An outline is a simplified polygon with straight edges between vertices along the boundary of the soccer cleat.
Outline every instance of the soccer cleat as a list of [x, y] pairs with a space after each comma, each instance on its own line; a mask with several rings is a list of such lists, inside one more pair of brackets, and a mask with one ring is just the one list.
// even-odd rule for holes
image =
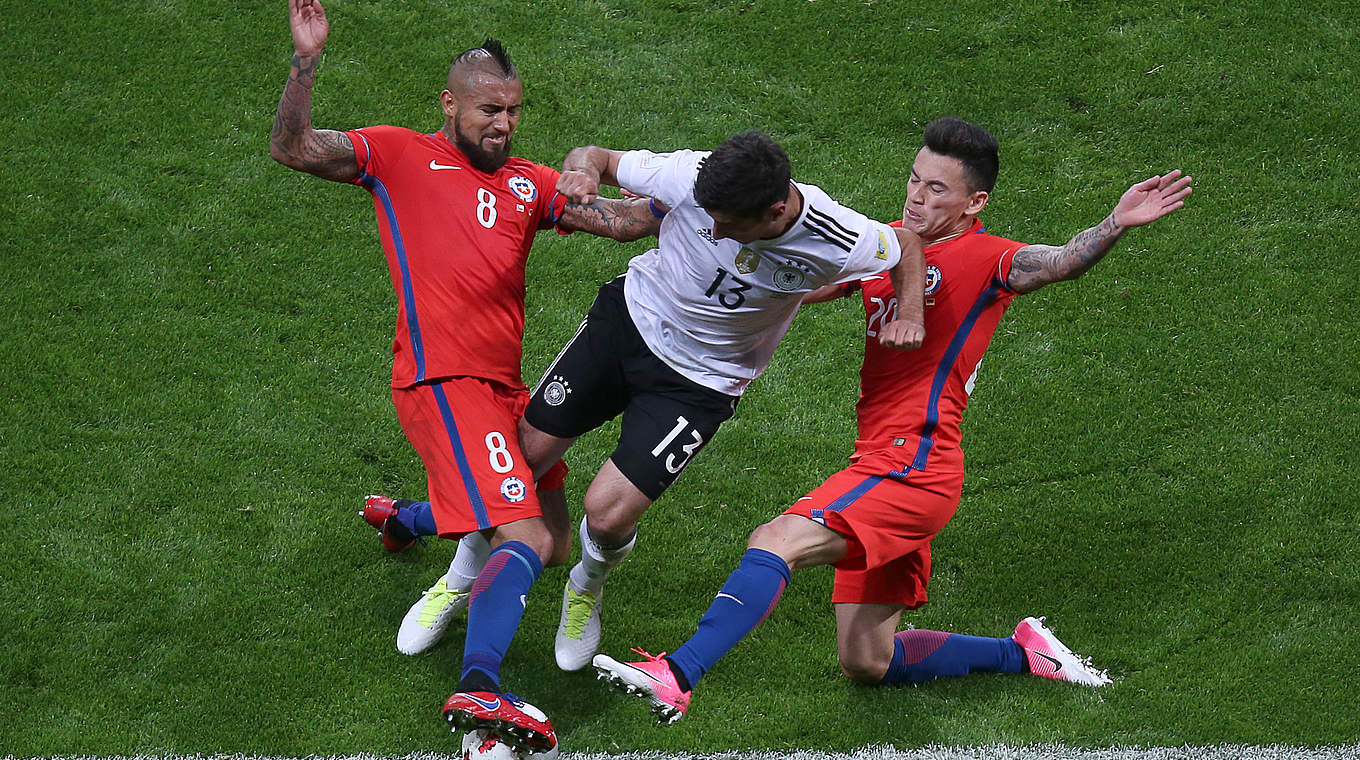
[[378, 529], [384, 548], [391, 552], [404, 552], [416, 543], [417, 539], [400, 521], [395, 519], [398, 511], [394, 500], [386, 496], [374, 494], [366, 497], [364, 508], [361, 515], [369, 524]]
[[493, 731], [517, 752], [540, 752], [548, 750], [558, 745], [553, 725], [542, 712], [511, 694], [480, 691], [454, 693], [447, 701], [443, 709], [444, 718], [454, 732]]
[[1107, 685], [1113, 682], [1106, 671], [1094, 668], [1089, 659], [1077, 655], [1062, 643], [1044, 623], [1044, 617], [1027, 617], [1017, 625], [1013, 638], [1025, 653], [1031, 673], [1042, 677], [1096, 687]]
[[577, 593], [568, 582], [564, 590], [561, 614], [555, 640], [555, 658], [560, 669], [570, 671], [580, 670], [591, 663], [591, 659], [598, 651], [601, 639], [601, 614], [603, 589], [595, 593]]
[[622, 663], [604, 654], [595, 656], [592, 662], [598, 677], [623, 690], [627, 693], [643, 697], [651, 704], [652, 711], [663, 724], [670, 724], [680, 719], [687, 711], [691, 699], [692, 691], [681, 691], [664, 655], [652, 655], [638, 648], [632, 650], [648, 659], [644, 662]]
[[441, 639], [453, 616], [467, 607], [469, 600], [469, 590], [450, 587], [448, 581], [449, 575], [445, 574], [416, 601], [403, 618], [397, 636], [397, 647], [400, 652], [410, 655], [422, 653], [432, 647]]

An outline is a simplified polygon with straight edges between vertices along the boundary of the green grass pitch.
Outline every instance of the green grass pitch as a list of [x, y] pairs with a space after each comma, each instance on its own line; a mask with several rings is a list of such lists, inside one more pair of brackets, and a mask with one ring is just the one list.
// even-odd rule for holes
[[[688, 718], [667, 729], [585, 673], [559, 674], [549, 654], [565, 569], [546, 570], [504, 668], [505, 682], [553, 716], [567, 750], [595, 752], [1004, 745], [1338, 744], [1360, 741], [1360, 558], [1360, 354], [1356, 323], [1360, 44], [1350, 1], [1125, 3], [1100, 0], [929, 3], [918, 0], [570, 0], [461, 2], [330, 0], [331, 38], [316, 82], [314, 123], [336, 129], [384, 122], [434, 131], [441, 121], [435, 98], [453, 55], [491, 35], [504, 39], [527, 85], [516, 154], [555, 165], [572, 146], [708, 148], [732, 132], [759, 126], [787, 146], [797, 175], [878, 219], [896, 218], [922, 125], [947, 112], [987, 125], [1002, 142], [1002, 178], [983, 219], [996, 234], [1053, 244], [1098, 221], [1131, 182], [1174, 167], [1196, 176], [1194, 196], [1173, 218], [1132, 234], [1087, 278], [1016, 300], [984, 363], [964, 432], [971, 470], [959, 514], [938, 540], [931, 604], [905, 618], [915, 626], [1003, 636], [1025, 614], [1047, 614], [1060, 636], [1113, 672], [1117, 683], [1100, 693], [1029, 678], [982, 676], [903, 689], [856, 688], [837, 673], [827, 571], [798, 574], [775, 614], [704, 680]], [[397, 426], [386, 389], [395, 306], [367, 193], [292, 173], [268, 159], [268, 135], [291, 55], [285, 2], [0, 2], [0, 220], [0, 498], [0, 756], [257, 753], [291, 756], [454, 751], [438, 713], [458, 677], [461, 631], [426, 656], [404, 658], [392, 645], [400, 616], [452, 557], [451, 543], [390, 557], [355, 515], [365, 493], [424, 494], [424, 473]], [[670, 649], [682, 642], [738, 557], [748, 531], [841, 466], [850, 449], [862, 316], [849, 301], [807, 310], [732, 422], [644, 520], [639, 548], [610, 582], [604, 650]], [[597, 287], [646, 246], [542, 235], [531, 258], [525, 376], [532, 382], [574, 329]], [[572, 505], [614, 441], [611, 427], [583, 439], [570, 455]]]

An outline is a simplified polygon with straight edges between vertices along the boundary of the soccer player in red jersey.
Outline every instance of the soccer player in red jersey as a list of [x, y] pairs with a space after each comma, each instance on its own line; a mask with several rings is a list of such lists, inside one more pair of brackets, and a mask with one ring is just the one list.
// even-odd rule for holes
[[914, 353], [886, 350], [873, 338], [884, 321], [892, 319], [896, 306], [893, 289], [879, 277], [813, 292], [804, 301], [828, 300], [860, 289], [867, 314], [866, 344], [857, 409], [858, 437], [850, 465], [751, 534], [746, 553], [703, 617], [693, 638], [671, 653], [628, 664], [598, 654], [593, 663], [602, 676], [645, 697], [663, 720], [675, 721], [687, 710], [694, 685], [718, 660], [773, 610], [794, 569], [825, 565], [837, 568], [833, 593], [841, 667], [848, 677], [867, 684], [913, 683], [982, 671], [1023, 673], [1094, 686], [1108, 684], [1108, 676], [1066, 648], [1038, 618], [1025, 618], [1010, 637], [992, 638], [913, 629], [896, 631], [903, 611], [924, 605], [930, 568], [930, 542], [958, 508], [964, 474], [959, 425], [983, 356], [1001, 317], [1015, 296], [1082, 275], [1104, 256], [1127, 229], [1147, 224], [1179, 209], [1191, 191], [1191, 179], [1177, 170], [1141, 181], [1126, 190], [1109, 216], [1061, 246], [1029, 245], [986, 234], [978, 218], [996, 181], [999, 154], [995, 138], [978, 126], [947, 116], [928, 125], [911, 171], [901, 225], [921, 236], [926, 246], [925, 340]]
[[[525, 595], [548, 560], [562, 561], [570, 548], [564, 503], [554, 515], [558, 524], [550, 530], [517, 439], [516, 426], [529, 396], [520, 369], [525, 313], [525, 262], [537, 230], [582, 230], [626, 241], [655, 233], [660, 224], [647, 199], [598, 200], [589, 205], [571, 204], [554, 192], [559, 175], [554, 169], [509, 156], [522, 105], [522, 82], [499, 42], [492, 40], [457, 57], [439, 98], [445, 123], [431, 134], [390, 126], [376, 126], [344, 132], [311, 127], [311, 87], [330, 26], [317, 0], [289, 0], [290, 22], [295, 54], [271, 135], [271, 156], [286, 166], [327, 179], [361, 186], [371, 193], [398, 306], [392, 381], [392, 397], [405, 434], [422, 459], [428, 474], [430, 532], [451, 538], [480, 531], [492, 550], [467, 594], [469, 613], [461, 682], [445, 709], [445, 717], [459, 729], [492, 728], [525, 748], [546, 749], [551, 725], [521, 710], [499, 687], [499, 666], [519, 624]], [[560, 474], [554, 488], [560, 502]]]

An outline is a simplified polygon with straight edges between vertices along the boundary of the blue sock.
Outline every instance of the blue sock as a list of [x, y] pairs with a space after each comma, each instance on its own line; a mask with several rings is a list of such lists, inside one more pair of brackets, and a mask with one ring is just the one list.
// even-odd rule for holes
[[942, 677], [961, 676], [976, 672], [1022, 673], [1026, 671], [1024, 652], [1013, 639], [982, 637], [919, 629], [909, 629], [895, 633], [893, 658], [881, 684], [919, 683]]
[[667, 658], [678, 675], [681, 688], [690, 691], [714, 664], [767, 617], [777, 603], [790, 578], [790, 570], [784, 560], [775, 554], [759, 549], [748, 549], [700, 621], [696, 633]]
[[430, 502], [419, 502], [408, 500], [400, 500], [394, 503], [397, 509], [396, 519], [414, 536], [419, 537], [431, 536], [437, 533]]
[[525, 596], [542, 571], [541, 561], [531, 548], [519, 541], [508, 541], [493, 550], [471, 588], [461, 676], [466, 680], [471, 670], [479, 671], [499, 687], [499, 673], [500, 665], [521, 621], [525, 606]]

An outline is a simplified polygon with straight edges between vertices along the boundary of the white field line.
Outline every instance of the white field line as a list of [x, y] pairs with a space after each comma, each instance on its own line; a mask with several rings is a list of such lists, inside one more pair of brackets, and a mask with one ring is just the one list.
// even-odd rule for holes
[[[788, 752], [754, 751], [706, 753], [670, 753], [651, 751], [614, 754], [563, 752], [559, 760], [1360, 760], [1360, 744], [1316, 747], [1228, 745], [1136, 748], [1077, 749], [1052, 745], [1021, 747], [994, 745], [964, 748], [931, 746], [917, 749], [898, 749], [888, 746], [872, 746], [844, 752], [828, 752], [801, 750]], [[241, 755], [138, 755], [103, 757], [74, 755], [50, 757], [43, 760], [459, 760], [457, 755], [441, 753], [417, 753], [404, 756], [363, 755], [293, 758]], [[26, 760], [6, 755], [3, 760]]]

